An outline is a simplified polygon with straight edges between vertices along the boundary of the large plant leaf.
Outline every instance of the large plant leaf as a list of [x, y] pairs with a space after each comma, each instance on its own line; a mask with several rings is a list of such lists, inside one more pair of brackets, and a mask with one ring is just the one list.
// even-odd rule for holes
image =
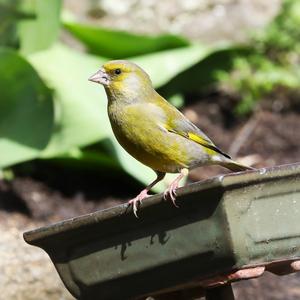
[[195, 44], [187, 47], [176, 49], [169, 50], [157, 53], [130, 58], [130, 60], [136, 63], [142, 67], [149, 74], [153, 84], [155, 88], [158, 88], [170, 81], [173, 78], [182, 72], [187, 70], [200, 61], [204, 59], [213, 52], [215, 51], [215, 48], [204, 47], [204, 46], [199, 44]]
[[60, 20], [61, 0], [22, 0], [21, 5], [22, 10], [27, 13], [33, 14], [36, 17], [31, 20], [26, 20], [19, 22], [19, 35], [21, 47], [21, 53], [28, 54], [37, 51], [41, 50], [46, 49], [52, 45], [57, 39], [60, 27]]
[[[86, 169], [103, 171], [112, 173], [113, 178], [116, 172], [126, 174], [117, 160], [113, 156], [108, 154], [101, 151], [93, 151], [86, 149], [76, 149], [58, 157], [53, 159], [53, 160], [61, 163], [68, 166], [69, 165], [73, 167], [77, 167], [81, 169]], [[109, 175], [111, 174], [106, 174]]]
[[3, 48], [0, 48], [0, 91], [1, 89], [0, 104], [0, 168], [37, 157], [47, 145], [51, 135], [53, 127], [54, 118], [52, 97], [50, 91], [43, 83], [31, 65], [14, 51]]
[[189, 68], [180, 73], [175, 76], [159, 90], [162, 93], [168, 97], [180, 93], [185, 93], [189, 94], [202, 92], [206, 90], [212, 86], [219, 79], [218, 76], [220, 72], [227, 72], [233, 68], [234, 58], [238, 55], [247, 55], [251, 50], [246, 47], [233, 47], [228, 45], [217, 48], [195, 64]]
[[106, 111], [106, 97], [103, 88], [92, 83], [88, 82], [88, 77], [98, 69], [104, 61], [100, 58], [80, 53], [62, 45], [56, 45], [50, 49], [32, 54], [28, 58], [45, 80], [50, 87], [54, 89], [56, 120], [56, 128], [49, 146], [43, 153], [43, 157], [53, 157], [69, 151], [75, 148], [82, 147], [90, 144], [109, 136], [110, 127]]
[[165, 34], [156, 36], [151, 36], [135, 34], [123, 31], [109, 29], [83, 24], [65, 22], [64, 25], [76, 38], [83, 42], [91, 53], [110, 58], [118, 59], [151, 53], [163, 50], [186, 46], [190, 43], [182, 37], [169, 34]]

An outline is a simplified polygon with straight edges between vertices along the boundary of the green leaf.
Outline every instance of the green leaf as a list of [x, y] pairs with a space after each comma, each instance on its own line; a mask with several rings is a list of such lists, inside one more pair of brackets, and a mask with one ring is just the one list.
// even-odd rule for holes
[[103, 170], [113, 172], [121, 172], [122, 170], [121, 166], [112, 156], [102, 152], [98, 151], [92, 151], [85, 149], [76, 149], [54, 159], [56, 161], [64, 164], [65, 165], [69, 165], [78, 167], [82, 169], [95, 169], [103, 171]]
[[205, 55], [189, 68], [175, 76], [166, 84], [160, 89], [160, 92], [168, 97], [182, 92], [187, 94], [203, 92], [204, 91], [215, 83], [216, 83], [219, 78], [218, 77], [220, 71], [227, 72], [232, 69], [233, 65], [234, 58], [238, 55], [249, 53], [249, 49], [245, 47], [233, 47], [229, 45], [225, 45], [215, 48], [209, 50], [211, 51], [206, 51]]
[[181, 48], [164, 51], [156, 53], [136, 57], [129, 59], [134, 62], [143, 68], [149, 74], [153, 84], [155, 88], [158, 88], [170, 81], [173, 78], [178, 75], [182, 72], [192, 67], [192, 66], [206, 58], [210, 53], [214, 51], [214, 48], [206, 47], [200, 44], [195, 44], [190, 46]]
[[54, 120], [53, 105], [52, 99], [50, 91], [44, 84], [29, 63], [21, 57], [15, 51], [3, 48], [0, 48], [0, 87], [1, 91], [0, 108], [0, 169], [13, 164], [38, 157], [41, 152], [47, 146], [52, 132]]
[[109, 29], [83, 24], [65, 22], [64, 25], [76, 38], [83, 42], [91, 53], [114, 59], [126, 58], [150, 53], [189, 45], [188, 41], [182, 37], [169, 34], [165, 34], [156, 36], [151, 36], [135, 34], [123, 31]]
[[29, 60], [35, 67], [50, 87], [54, 89], [56, 124], [55, 130], [53, 136], [49, 145], [43, 153], [43, 157], [53, 157], [69, 151], [72, 149], [88, 145], [104, 138], [110, 135], [110, 127], [106, 111], [106, 96], [103, 88], [88, 81], [89, 76], [97, 71], [104, 61], [100, 58], [80, 53], [62, 45], [57, 45], [45, 51], [38, 52], [33, 54], [28, 57]]
[[35, 14], [35, 18], [31, 20], [26, 20], [19, 22], [19, 33], [21, 48], [21, 52], [24, 54], [28, 54], [37, 51], [41, 50], [46, 49], [52, 45], [57, 39], [59, 33], [60, 25], [60, 20], [61, 0], [23, 0], [21, 7], [25, 13]]

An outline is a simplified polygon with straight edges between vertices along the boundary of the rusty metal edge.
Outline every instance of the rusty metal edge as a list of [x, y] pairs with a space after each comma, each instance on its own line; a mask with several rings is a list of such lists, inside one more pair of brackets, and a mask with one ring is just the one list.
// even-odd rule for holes
[[[244, 172], [232, 173], [218, 176], [191, 184], [178, 189], [178, 198], [191, 192], [196, 193], [207, 189], [211, 189], [221, 187], [224, 189], [236, 188], [240, 186], [246, 186], [257, 182], [266, 181], [289, 177], [300, 171], [300, 163], [283, 165], [269, 168], [264, 168]], [[132, 214], [132, 209], [127, 203], [119, 205], [104, 210], [98, 211], [62, 221], [29, 231], [23, 233], [23, 238], [27, 243], [32, 244], [39, 240], [54, 236], [59, 233], [64, 233], [80, 227], [89, 226], [103, 221], [121, 216], [125, 214]], [[157, 194], [148, 198], [141, 209], [147, 209], [147, 207], [158, 204], [163, 201], [163, 194]]]

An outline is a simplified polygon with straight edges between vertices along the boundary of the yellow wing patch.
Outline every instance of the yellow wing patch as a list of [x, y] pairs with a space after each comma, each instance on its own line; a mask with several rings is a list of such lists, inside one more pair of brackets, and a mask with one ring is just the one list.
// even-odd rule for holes
[[215, 154], [216, 151], [212, 148], [215, 148], [215, 146], [203, 138], [193, 133], [188, 132], [188, 138], [193, 141], [203, 146], [204, 146], [204, 150], [209, 154], [211, 155]]
[[188, 132], [188, 138], [200, 144], [211, 145], [213, 144], [210, 143], [205, 139], [201, 137], [200, 136], [190, 132]]
[[213, 155], [217, 153], [218, 153], [230, 159], [232, 158], [227, 154], [223, 152], [218, 148], [209, 140], [206, 139], [195, 133], [189, 132], [178, 131], [170, 128], [169, 126], [165, 126], [166, 129], [170, 132], [178, 134], [201, 145], [204, 149], [209, 155]]
[[224, 156], [228, 158], [230, 158], [230, 156], [223, 152], [218, 148], [211, 142], [194, 133], [189, 132], [188, 134], [188, 138], [203, 146], [205, 150], [208, 154], [212, 155], [216, 153], [222, 154]]

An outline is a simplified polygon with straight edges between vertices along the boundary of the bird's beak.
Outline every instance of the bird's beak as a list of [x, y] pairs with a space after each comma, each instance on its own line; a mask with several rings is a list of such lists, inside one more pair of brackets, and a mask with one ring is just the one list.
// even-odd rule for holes
[[90, 81], [104, 85], [108, 85], [109, 81], [109, 79], [107, 73], [103, 70], [101, 69], [87, 79]]

